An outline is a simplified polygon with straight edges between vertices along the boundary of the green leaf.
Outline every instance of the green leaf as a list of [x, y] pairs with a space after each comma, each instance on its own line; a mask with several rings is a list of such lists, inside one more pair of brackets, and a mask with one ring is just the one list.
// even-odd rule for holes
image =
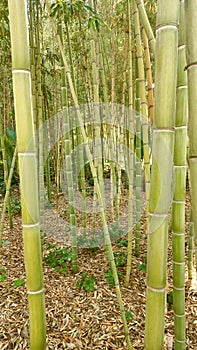
[[7, 277], [6, 274], [6, 270], [4, 269], [0, 269], [0, 282], [2, 282], [6, 281]]
[[10, 241], [8, 240], [3, 240], [2, 243], [4, 245], [9, 245], [10, 243]]
[[61, 274], [66, 275], [67, 273], [67, 269], [65, 268], [61, 270]]
[[138, 270], [143, 271], [141, 272], [146, 272], [146, 267], [147, 265], [143, 263], [140, 263], [138, 266]]
[[46, 248], [48, 250], [54, 248], [56, 246], [53, 244], [48, 244]]
[[125, 313], [126, 320], [128, 321], [132, 319], [133, 318], [133, 314], [131, 312], [127, 311]]
[[[115, 286], [115, 282], [114, 280], [113, 273], [112, 269], [109, 269], [106, 274], [105, 276], [110, 286], [111, 285], [113, 287]], [[117, 270], [118, 277], [121, 277], [122, 274], [118, 271]]]
[[55, 245], [51, 244], [50, 243], [47, 247], [47, 249], [52, 249], [48, 255], [44, 259], [47, 264], [54, 268], [55, 271], [60, 273], [65, 274], [67, 273], [67, 268], [68, 264], [72, 259], [72, 251], [71, 251], [67, 248], [56, 248]]
[[14, 143], [15, 145], [16, 141], [16, 131], [12, 129], [7, 128], [9, 129], [6, 130], [6, 132], [8, 136]]
[[11, 284], [16, 287], [21, 286], [25, 284], [25, 281], [22, 279], [18, 279], [16, 280]]
[[95, 287], [95, 276], [91, 275], [93, 276], [88, 276], [88, 274], [87, 273], [83, 273], [81, 276], [81, 280], [78, 280], [76, 284], [77, 289], [79, 287], [83, 287], [87, 292], [91, 292], [94, 291]]
[[173, 305], [173, 291], [172, 291], [168, 293], [167, 294], [167, 303], [171, 305]]

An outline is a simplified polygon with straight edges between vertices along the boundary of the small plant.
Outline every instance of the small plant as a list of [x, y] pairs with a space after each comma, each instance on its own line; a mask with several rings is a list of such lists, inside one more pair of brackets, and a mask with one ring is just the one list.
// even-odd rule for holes
[[94, 186], [94, 178], [89, 178], [88, 180], [88, 184], [92, 186]]
[[16, 199], [13, 199], [11, 202], [11, 211], [13, 215], [18, 214], [21, 212], [21, 202]]
[[92, 275], [90, 276], [89, 277], [87, 273], [83, 273], [81, 276], [81, 280], [77, 281], [76, 285], [77, 289], [78, 287], [82, 287], [88, 292], [93, 292], [95, 288], [95, 276]]
[[166, 296], [167, 300], [167, 304], [168, 310], [171, 310], [173, 307], [173, 291], [169, 291], [171, 292], [168, 292]]
[[49, 243], [46, 248], [47, 250], [55, 248], [55, 245], [50, 243]]
[[120, 239], [116, 241], [117, 245], [119, 245], [123, 247], [127, 247], [128, 245], [128, 240], [121, 238]]
[[86, 190], [86, 194], [92, 196], [94, 195], [94, 190], [92, 189], [87, 188]]
[[10, 241], [8, 240], [2, 240], [2, 244], [5, 245], [9, 245], [10, 243]]
[[53, 268], [55, 269], [53, 270], [64, 275], [66, 274], [68, 270], [68, 266], [72, 259], [72, 253], [69, 249], [65, 248], [56, 248], [55, 245], [51, 244], [50, 243], [47, 247], [48, 250], [52, 249], [52, 250], [44, 259], [47, 264]]
[[7, 278], [6, 274], [6, 270], [4, 269], [0, 269], [0, 282], [5, 282]]
[[124, 252], [116, 253], [116, 252], [114, 253], [115, 263], [117, 267], [122, 266], [125, 264], [126, 260], [126, 254]]
[[125, 314], [126, 320], [129, 321], [133, 318], [133, 314], [129, 311], [126, 311]]
[[[113, 278], [113, 273], [112, 269], [109, 269], [105, 275], [106, 278], [110, 286], [114, 287], [115, 285], [114, 276]], [[118, 277], [121, 277], [122, 274], [118, 271], [117, 270]]]
[[140, 262], [140, 264], [138, 266], [138, 270], [144, 272], [146, 272], [146, 266], [148, 266], [144, 263]]
[[11, 284], [16, 287], [21, 286], [25, 284], [25, 281], [22, 279], [18, 279], [16, 280]]

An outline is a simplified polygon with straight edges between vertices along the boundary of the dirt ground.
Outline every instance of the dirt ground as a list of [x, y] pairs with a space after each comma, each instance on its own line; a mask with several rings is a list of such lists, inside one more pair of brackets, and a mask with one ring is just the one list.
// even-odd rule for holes
[[[76, 275], [72, 274], [71, 264], [69, 264], [67, 273], [63, 274], [47, 264], [45, 260], [43, 264], [46, 307], [47, 339], [47, 349], [53, 349], [122, 350], [126, 350], [123, 327], [119, 311], [115, 288], [111, 286], [106, 278], [109, 268], [106, 259], [105, 249], [102, 245], [98, 248], [89, 248], [82, 245], [79, 249], [78, 260], [79, 271]], [[6, 279], [0, 282], [0, 350], [9, 349], [28, 349], [28, 308], [26, 288], [25, 284], [16, 286], [12, 283], [17, 280], [25, 280], [25, 274], [23, 250], [23, 244], [20, 215], [14, 215], [14, 228], [10, 230], [6, 219], [3, 237], [3, 244], [0, 250], [0, 271], [6, 275]], [[124, 287], [126, 264], [125, 259], [119, 267], [121, 291], [125, 309], [128, 316], [128, 325], [133, 349], [144, 349], [146, 272], [138, 266], [144, 266], [146, 261], [146, 250], [147, 240], [144, 220], [142, 220], [141, 231], [140, 256], [132, 258], [132, 269], [130, 283], [128, 288]], [[59, 198], [59, 216], [55, 213], [55, 209], [45, 208], [45, 235], [43, 246], [43, 253], [45, 258], [49, 253], [49, 245], [54, 244], [56, 248], [69, 247], [69, 229], [63, 224], [68, 211], [64, 199]], [[195, 281], [187, 281], [187, 257], [186, 259], [186, 315], [187, 349], [197, 349], [196, 327], [197, 323], [197, 290]], [[167, 304], [165, 320], [165, 349], [173, 349], [170, 345], [174, 333], [173, 326], [173, 309]], [[127, 248], [124, 244], [126, 236], [122, 235], [113, 241], [113, 248], [117, 257], [126, 257]], [[84, 276], [93, 276], [95, 290], [88, 292], [80, 282]], [[171, 235], [169, 235], [168, 284], [169, 292], [172, 287], [171, 248]], [[189, 228], [189, 213], [190, 201], [188, 197], [186, 215], [186, 234]], [[124, 200], [122, 204], [123, 221], [126, 220]], [[91, 216], [87, 225], [91, 225], [92, 220]], [[60, 218], [63, 212], [65, 217]], [[186, 254], [187, 252], [187, 240], [186, 242]]]

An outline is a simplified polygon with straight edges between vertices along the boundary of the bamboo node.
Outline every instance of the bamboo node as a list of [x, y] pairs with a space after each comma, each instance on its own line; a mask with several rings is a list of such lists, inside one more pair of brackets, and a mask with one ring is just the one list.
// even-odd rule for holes
[[45, 288], [40, 289], [42, 290], [34, 291], [29, 291], [28, 289], [27, 293], [30, 295], [35, 295], [40, 294], [45, 292]]

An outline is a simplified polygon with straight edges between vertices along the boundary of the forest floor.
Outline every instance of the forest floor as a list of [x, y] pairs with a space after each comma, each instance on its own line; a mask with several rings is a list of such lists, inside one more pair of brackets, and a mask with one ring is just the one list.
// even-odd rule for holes
[[[46, 309], [47, 337], [47, 349], [127, 350], [115, 289], [107, 261], [104, 247], [86, 247], [81, 243], [78, 255], [79, 272], [73, 275], [69, 252], [69, 228], [65, 237], [65, 217], [60, 218], [61, 214], [67, 216], [68, 211], [64, 199], [59, 197], [59, 216], [55, 213], [55, 209], [45, 208], [45, 235], [43, 243], [44, 264], [43, 262]], [[0, 251], [0, 350], [9, 349], [28, 349], [28, 330], [29, 326], [27, 295], [25, 283], [25, 273], [23, 249], [23, 244], [20, 214], [14, 216], [13, 229], [9, 229], [7, 218], [3, 236], [3, 244]], [[126, 235], [122, 234], [113, 243], [113, 248], [118, 266], [122, 296], [127, 317], [129, 330], [133, 349], [144, 349], [145, 318], [146, 262], [147, 239], [144, 220], [142, 219], [139, 257], [132, 256], [132, 269], [129, 287], [125, 288], [124, 284], [126, 267]], [[196, 327], [197, 323], [197, 289], [195, 283], [187, 280], [187, 267], [186, 269], [186, 316], [187, 350], [197, 349]], [[167, 304], [165, 319], [165, 349], [174, 349], [169, 346], [174, 334], [173, 325], [173, 309]], [[168, 291], [172, 291], [172, 260], [171, 235], [169, 235], [168, 274]], [[63, 254], [63, 258], [67, 259], [67, 271], [60, 266], [55, 265], [58, 254]], [[190, 199], [187, 197], [186, 224], [186, 234], [189, 229], [189, 213]], [[124, 200], [120, 211], [126, 213]], [[90, 226], [93, 219], [89, 217], [88, 225]], [[107, 215], [110, 219], [110, 210]]]

